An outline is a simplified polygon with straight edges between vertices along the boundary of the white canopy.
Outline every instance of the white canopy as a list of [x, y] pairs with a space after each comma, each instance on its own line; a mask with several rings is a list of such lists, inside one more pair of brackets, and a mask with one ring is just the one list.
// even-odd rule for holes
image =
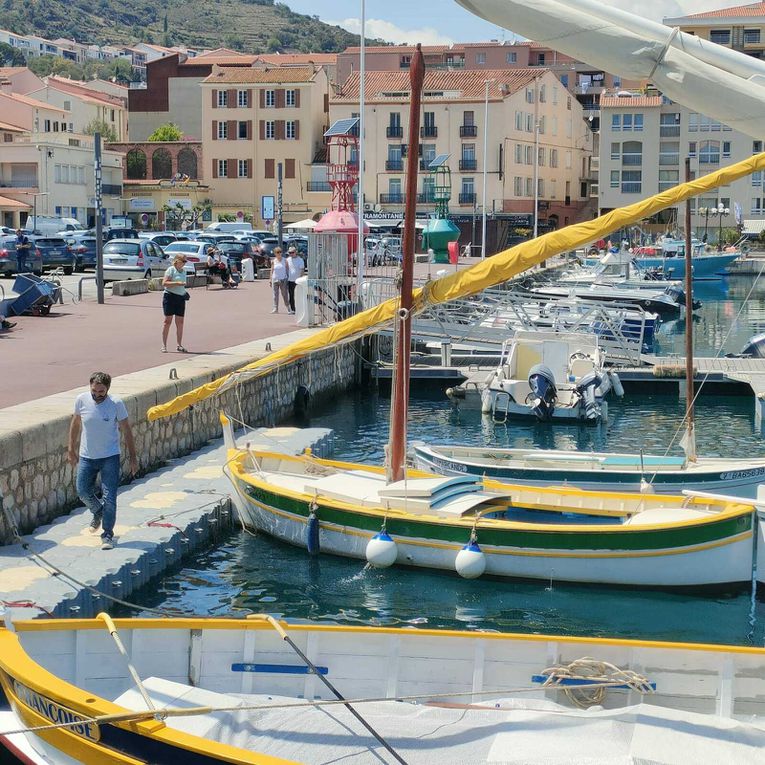
[[285, 225], [285, 229], [304, 230], [312, 230], [316, 225], [316, 221], [309, 219], [303, 219], [305, 220], [298, 221], [294, 223], [290, 223]]
[[456, 0], [459, 4], [478, 16], [589, 64], [630, 79], [647, 79], [671, 99], [753, 137], [761, 137], [765, 110], [765, 62], [607, 5], [599, 0], [497, 0]]

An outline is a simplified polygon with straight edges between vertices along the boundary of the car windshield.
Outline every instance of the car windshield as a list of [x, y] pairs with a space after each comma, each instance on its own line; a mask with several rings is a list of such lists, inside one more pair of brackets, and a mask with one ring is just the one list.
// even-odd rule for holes
[[60, 238], [39, 238], [34, 241], [37, 246], [50, 247], [65, 247], [66, 243], [64, 239]]
[[219, 249], [225, 252], [230, 252], [241, 253], [245, 252], [246, 248], [244, 244], [227, 242], [219, 244]]
[[199, 246], [191, 243], [173, 243], [164, 248], [166, 253], [178, 252], [193, 253], [197, 253], [199, 250]]
[[133, 256], [139, 255], [140, 251], [140, 244], [136, 243], [130, 243], [126, 242], [124, 243], [109, 243], [104, 246], [104, 254], [119, 254]]

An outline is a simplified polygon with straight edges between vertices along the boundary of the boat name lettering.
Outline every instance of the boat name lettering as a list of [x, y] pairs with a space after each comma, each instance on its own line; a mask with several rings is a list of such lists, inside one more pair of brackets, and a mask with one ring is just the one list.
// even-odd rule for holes
[[77, 723], [67, 726], [66, 729], [84, 738], [94, 741], [100, 741], [100, 733], [98, 725], [89, 721], [84, 717], [61, 705], [37, 693], [14, 679], [14, 693], [24, 705], [34, 710], [54, 724], [65, 723]]
[[726, 472], [721, 474], [721, 480], [733, 480], [744, 479], [758, 476], [765, 475], [765, 468], [761, 467], [747, 470]]
[[449, 461], [441, 459], [437, 457], [433, 457], [432, 460], [437, 467], [449, 470], [464, 472], [467, 472], [467, 466], [463, 464]]

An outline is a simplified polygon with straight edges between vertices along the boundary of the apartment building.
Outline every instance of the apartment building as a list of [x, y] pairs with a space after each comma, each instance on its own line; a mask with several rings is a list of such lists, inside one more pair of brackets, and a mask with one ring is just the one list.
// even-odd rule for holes
[[663, 20], [664, 24], [671, 27], [678, 27], [685, 32], [758, 58], [763, 58], [765, 51], [765, 1], [676, 17], [668, 17]]
[[261, 226], [265, 224], [260, 214], [263, 196], [277, 196], [278, 166], [283, 170], [283, 205], [285, 222], [295, 221], [325, 210], [330, 202], [329, 192], [309, 193], [310, 165], [317, 152], [323, 148], [323, 134], [328, 123], [329, 85], [326, 70], [322, 67], [307, 66], [265, 67], [249, 66], [241, 67], [215, 66], [212, 72], [202, 83], [203, 152], [214, 206], [213, 215], [242, 213]]
[[[487, 247], [502, 247], [503, 222], [531, 230], [536, 199], [539, 231], [549, 230], [589, 217], [589, 161], [592, 150], [592, 134], [579, 104], [551, 71], [528, 67], [520, 69], [444, 71], [426, 69], [420, 139], [418, 210], [422, 215], [434, 210], [433, 187], [435, 180], [427, 167], [437, 155], [447, 155], [452, 182], [451, 211], [466, 237], [476, 243], [472, 225], [485, 206], [491, 220]], [[401, 70], [388, 72], [371, 72], [366, 77], [364, 210], [380, 214], [403, 214], [409, 107], [409, 73]], [[331, 121], [359, 115], [359, 75], [353, 74], [330, 103]], [[484, 161], [486, 168], [486, 199], [482, 197]]]
[[[693, 111], [658, 94], [649, 95], [623, 92], [604, 95], [601, 99], [600, 170], [599, 204], [601, 213], [629, 204], [672, 187], [683, 181], [685, 157], [690, 157], [692, 177], [703, 175], [762, 151], [762, 142], [734, 130], [722, 123]], [[715, 228], [737, 227], [736, 208], [740, 209], [739, 218], [765, 218], [765, 188], [761, 172], [716, 190], [709, 195], [691, 200], [694, 232], [700, 236], [707, 232], [710, 241], [716, 241]], [[663, 211], [653, 218], [648, 228], [657, 231], [683, 227], [684, 205]], [[721, 205], [730, 213], [710, 220], [706, 211]]]

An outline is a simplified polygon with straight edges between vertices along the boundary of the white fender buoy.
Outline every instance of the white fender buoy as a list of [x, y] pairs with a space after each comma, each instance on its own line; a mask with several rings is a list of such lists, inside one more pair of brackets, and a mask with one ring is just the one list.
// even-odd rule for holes
[[613, 371], [609, 371], [608, 374], [615, 394], [618, 398], [622, 398], [624, 395], [624, 390], [623, 385], [620, 380], [617, 373]]
[[474, 579], [479, 577], [485, 572], [486, 566], [486, 558], [475, 540], [471, 540], [458, 552], [455, 562], [455, 568], [457, 573], [462, 577], [468, 579]]
[[370, 539], [366, 547], [366, 558], [369, 564], [377, 568], [387, 568], [394, 564], [397, 558], [398, 551], [396, 543], [385, 531], [381, 531]]

